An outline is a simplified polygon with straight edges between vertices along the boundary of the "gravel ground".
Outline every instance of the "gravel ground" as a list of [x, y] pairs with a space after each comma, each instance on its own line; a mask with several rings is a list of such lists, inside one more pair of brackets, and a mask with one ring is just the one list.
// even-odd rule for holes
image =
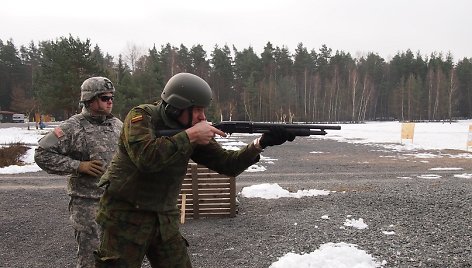
[[[314, 251], [322, 244], [330, 242], [343, 242], [357, 244], [359, 249], [365, 250], [379, 261], [386, 261], [385, 267], [472, 267], [472, 179], [458, 178], [453, 174], [472, 173], [472, 160], [449, 157], [460, 152], [444, 151], [432, 151], [438, 158], [422, 159], [403, 153], [385, 151], [378, 147], [340, 143], [333, 141], [304, 138], [298, 138], [294, 142], [267, 149], [262, 155], [275, 159], [273, 164], [261, 162], [268, 169], [264, 172], [244, 173], [237, 178], [238, 193], [245, 186], [263, 183], [277, 183], [282, 187], [291, 191], [314, 189], [336, 191], [326, 196], [275, 199], [271, 200], [239, 197], [239, 212], [235, 218], [187, 220], [182, 226], [182, 231], [190, 244], [189, 250], [194, 267], [210, 268], [253, 267], [267, 267], [288, 252], [307, 253]], [[39, 172], [30, 174], [0, 175], [0, 267], [75, 267], [75, 247], [72, 230], [68, 223], [67, 208], [68, 198], [65, 193], [65, 178]], [[363, 230], [342, 225], [349, 216], [355, 219], [363, 218], [369, 228]], [[429, 174], [440, 175], [439, 179], [417, 178]], [[428, 170], [429, 168], [461, 168], [464, 170]], [[394, 231], [395, 235], [385, 235], [382, 231]], [[329, 220], [322, 219], [322, 215], [329, 215]]]

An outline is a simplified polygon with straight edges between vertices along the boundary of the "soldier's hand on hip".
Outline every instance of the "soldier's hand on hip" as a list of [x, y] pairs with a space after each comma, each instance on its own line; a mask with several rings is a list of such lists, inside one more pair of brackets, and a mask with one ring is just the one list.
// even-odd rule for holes
[[78, 169], [78, 172], [87, 174], [91, 176], [97, 177], [102, 175], [105, 171], [102, 161], [98, 160], [93, 160], [89, 161], [84, 161], [80, 162]]

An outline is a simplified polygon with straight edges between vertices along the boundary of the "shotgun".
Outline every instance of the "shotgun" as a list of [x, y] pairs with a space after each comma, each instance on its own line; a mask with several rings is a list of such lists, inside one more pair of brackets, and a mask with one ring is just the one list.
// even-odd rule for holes
[[[278, 123], [250, 122], [252, 121], [223, 121], [212, 125], [224, 132], [229, 134], [238, 133], [265, 133], [269, 132], [271, 128], [276, 127], [283, 127], [297, 136], [324, 135], [328, 133], [324, 130], [340, 130], [341, 126], [336, 125], [314, 124], [300, 124]], [[185, 129], [169, 129], [167, 130], [159, 130], [158, 132], [159, 136], [172, 136], [184, 130]]]

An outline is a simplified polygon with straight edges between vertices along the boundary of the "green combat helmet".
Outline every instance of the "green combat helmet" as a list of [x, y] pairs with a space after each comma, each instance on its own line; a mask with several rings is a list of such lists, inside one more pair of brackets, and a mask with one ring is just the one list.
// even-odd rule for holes
[[208, 107], [212, 99], [212, 91], [208, 83], [201, 78], [193, 74], [187, 73], [179, 73], [170, 78], [165, 86], [161, 96], [163, 101], [179, 110], [183, 110], [193, 106]]
[[92, 77], [87, 79], [82, 83], [81, 88], [81, 97], [80, 102], [83, 103], [88, 101], [92, 99], [96, 96], [103, 93], [111, 92], [115, 92], [115, 89], [112, 83], [108, 78], [102, 77]]

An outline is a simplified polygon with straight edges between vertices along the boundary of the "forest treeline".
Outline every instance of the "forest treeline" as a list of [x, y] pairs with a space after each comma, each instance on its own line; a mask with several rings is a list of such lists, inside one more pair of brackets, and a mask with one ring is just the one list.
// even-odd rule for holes
[[472, 113], [472, 58], [464, 58], [454, 62], [452, 54], [435, 53], [424, 57], [409, 50], [398, 53], [388, 62], [374, 52], [355, 59], [348, 53], [323, 46], [317, 49], [308, 49], [300, 42], [292, 54], [286, 46], [278, 47], [268, 42], [259, 56], [252, 47], [241, 49], [215, 45], [211, 52], [207, 53], [200, 44], [189, 48], [183, 45], [177, 46], [167, 44], [149, 49], [144, 54], [131, 48], [128, 54], [115, 58], [100, 49], [98, 45], [92, 46], [90, 39], [84, 40], [70, 36], [46, 41], [32, 42], [27, 46], [16, 47], [13, 40], [0, 41], [0, 109], [30, 114], [37, 112], [54, 115], [60, 121], [79, 111], [80, 85], [87, 78], [93, 76], [105, 76], [111, 79], [116, 88], [114, 114], [122, 119], [132, 106], [158, 100], [166, 81], [173, 75], [180, 72], [192, 72], [208, 81], [214, 92], [213, 103], [206, 113], [211, 121], [242, 120], [282, 122], [361, 122], [369, 120], [454, 120], [460, 118], [469, 118]]

